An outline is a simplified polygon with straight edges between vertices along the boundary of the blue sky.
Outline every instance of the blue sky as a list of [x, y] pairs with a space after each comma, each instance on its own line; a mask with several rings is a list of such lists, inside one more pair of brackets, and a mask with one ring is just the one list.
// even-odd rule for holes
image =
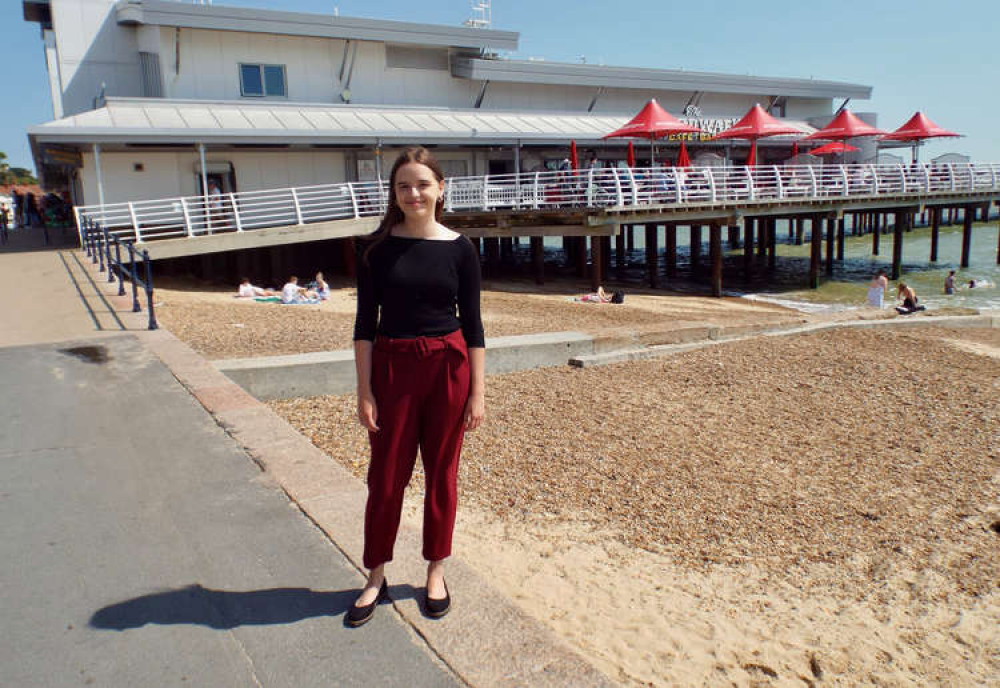
[[[894, 129], [920, 109], [943, 127], [965, 134], [965, 138], [930, 142], [921, 154], [922, 160], [952, 150], [972, 156], [975, 160], [1000, 162], [998, 60], [993, 49], [1000, 20], [1000, 3], [995, 0], [963, 0], [953, 3], [925, 0], [840, 0], [836, 2], [707, 0], [680, 2], [648, 0], [612, 3], [583, 0], [493, 0], [493, 28], [520, 31], [520, 49], [511, 58], [541, 57], [551, 61], [577, 62], [585, 55], [587, 63], [846, 81], [874, 86], [872, 100], [851, 102], [853, 111], [877, 111], [881, 128]], [[20, 0], [0, 2], [0, 24], [7, 57], [0, 68], [6, 98], [0, 112], [0, 146], [14, 166], [32, 167], [25, 128], [52, 118], [42, 46], [37, 25], [23, 22]], [[471, 16], [470, 1], [334, 0], [216, 0], [214, 4], [331, 14], [336, 6], [341, 15], [456, 25]]]

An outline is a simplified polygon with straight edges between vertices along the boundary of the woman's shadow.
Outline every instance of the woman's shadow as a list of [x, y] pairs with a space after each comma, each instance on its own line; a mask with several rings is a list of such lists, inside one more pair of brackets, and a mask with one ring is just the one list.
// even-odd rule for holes
[[[321, 592], [306, 588], [280, 588], [240, 592], [208, 589], [197, 583], [183, 588], [145, 595], [104, 607], [93, 614], [89, 622], [90, 626], [97, 629], [122, 631], [150, 624], [168, 625], [177, 624], [195, 624], [217, 629], [229, 629], [246, 625], [284, 624], [314, 617], [344, 615], [360, 592], [357, 588], [337, 591]], [[407, 585], [391, 586], [390, 599], [399, 600], [415, 594], [413, 588]]]

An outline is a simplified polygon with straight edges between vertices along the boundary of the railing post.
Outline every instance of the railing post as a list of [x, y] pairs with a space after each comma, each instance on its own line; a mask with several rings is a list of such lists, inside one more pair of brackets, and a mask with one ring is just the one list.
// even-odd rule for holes
[[73, 206], [74, 219], [75, 219], [78, 232], [78, 240], [83, 248], [84, 241], [83, 227], [80, 216], [78, 206]]
[[[100, 250], [98, 246], [99, 225], [95, 222], [92, 230], [92, 240], [94, 247], [94, 251], [92, 257], [92, 263], [97, 265], [100, 255]], [[102, 267], [100, 271], [104, 271]]]
[[107, 271], [108, 275], [107, 282], [110, 283], [114, 281], [113, 265], [111, 251], [111, 243], [110, 236], [106, 228], [104, 230], [105, 254]]
[[840, 167], [842, 186], [843, 190], [841, 195], [845, 196], [849, 195], [849, 177], [847, 171], [847, 165], [842, 164]]
[[715, 181], [713, 168], [707, 167], [706, 169], [708, 173], [707, 176], [709, 184], [710, 192], [710, 199], [712, 203], [716, 203], [716, 181]]
[[125, 294], [123, 275], [123, 268], [121, 260], [121, 250], [119, 237], [116, 235], [114, 238], [116, 259], [115, 262], [116, 264], [118, 281], [119, 285], [118, 296], [124, 296]]
[[777, 192], [777, 199], [784, 199], [784, 188], [779, 168], [775, 164], [771, 168], [775, 176]]
[[155, 318], [153, 295], [153, 289], [151, 263], [148, 252], [145, 248], [142, 253], [145, 269], [145, 289], [147, 296], [147, 306], [149, 315], [148, 326], [149, 331], [158, 329], [158, 325]]
[[[360, 218], [359, 206], [354, 188], [353, 183], [347, 183], [355, 219]], [[446, 197], [449, 197], [447, 210], [451, 212], [450, 198], [450, 194], [447, 193], [450, 188], [446, 187]]]
[[244, 232], [242, 222], [238, 206], [237, 205], [234, 193], [230, 192], [228, 195], [229, 199], [233, 212], [237, 232]]
[[624, 205], [624, 199], [621, 182], [617, 167], [613, 167], [611, 170], [614, 178], [616, 193], [616, 205], [620, 207]]
[[905, 169], [903, 165], [898, 165], [897, 168], [899, 172], [900, 176], [901, 184], [901, 193], [907, 193], [907, 186]]
[[631, 195], [631, 204], [634, 206], [638, 205], [638, 190], [635, 177], [633, 167], [627, 167], [628, 176], [630, 181]]
[[869, 165], [872, 174], [873, 184], [873, 191], [876, 196], [879, 192], [879, 180], [878, 169], [875, 164]]
[[489, 210], [488, 187], [488, 183], [489, 175], [484, 175], [483, 179], [482, 188], [482, 206], [481, 206], [483, 210]]
[[136, 256], [136, 252], [133, 243], [130, 242], [126, 244], [129, 253], [130, 263], [130, 271], [132, 286], [132, 312], [141, 312], [141, 307], [138, 298], [138, 276]]
[[[810, 195], [813, 197], [818, 197], [818, 186], [816, 177], [815, 172], [812, 165], [808, 165], [808, 167], [811, 183], [811, 191]], [[815, 227], [817, 223], [813, 222], [813, 227]]]
[[190, 214], [186, 200], [183, 196], [180, 200], [188, 237], [193, 237], [194, 235]]
[[954, 165], [948, 162], [947, 167], [949, 175], [949, 185], [951, 191], [955, 191], [956, 187], [954, 169]]
[[533, 209], [539, 209], [540, 197], [539, 193], [540, 189], [540, 172], [535, 171], [534, 176], [534, 181], [532, 194], [533, 198]]
[[296, 188], [292, 188], [291, 191], [298, 225], [303, 225], [304, 223], [303, 217], [297, 192]]
[[586, 204], [587, 207], [592, 207], [593, 195], [593, 187], [594, 167], [589, 167], [588, 171], [587, 188], [585, 196]]
[[752, 173], [752, 168], [748, 166], [742, 166], [747, 178], [748, 190], [748, 200], [756, 200], [756, 191], [754, 177]]
[[974, 165], [971, 163], [966, 164], [969, 177], [969, 191], [975, 191], [975, 180]]
[[105, 247], [107, 240], [107, 230], [102, 225], [101, 230], [101, 234], [102, 242], [99, 251], [99, 257], [100, 261], [99, 266], [99, 272], [105, 272]]
[[929, 165], [925, 164], [922, 165], [922, 169], [926, 193], [931, 191], [931, 183]]

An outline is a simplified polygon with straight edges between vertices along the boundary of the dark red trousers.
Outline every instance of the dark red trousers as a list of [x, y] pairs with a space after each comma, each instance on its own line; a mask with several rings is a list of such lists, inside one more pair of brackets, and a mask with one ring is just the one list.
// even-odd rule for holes
[[404, 491], [410, 480], [419, 447], [425, 474], [423, 557], [431, 562], [450, 556], [457, 504], [457, 472], [464, 432], [464, 412], [469, 393], [470, 375], [467, 349], [461, 329], [448, 335], [410, 339], [377, 338], [374, 344], [372, 363], [372, 390], [376, 401], [378, 432], [370, 432], [371, 460], [367, 480], [369, 490], [365, 516], [364, 567], [371, 569], [391, 560], [401, 515]]

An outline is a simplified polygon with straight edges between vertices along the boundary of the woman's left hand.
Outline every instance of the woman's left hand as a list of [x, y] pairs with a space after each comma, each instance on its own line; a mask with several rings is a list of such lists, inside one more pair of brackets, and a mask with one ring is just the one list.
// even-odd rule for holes
[[470, 431], [477, 429], [481, 424], [485, 414], [485, 395], [470, 395], [466, 405], [464, 414], [465, 430]]

